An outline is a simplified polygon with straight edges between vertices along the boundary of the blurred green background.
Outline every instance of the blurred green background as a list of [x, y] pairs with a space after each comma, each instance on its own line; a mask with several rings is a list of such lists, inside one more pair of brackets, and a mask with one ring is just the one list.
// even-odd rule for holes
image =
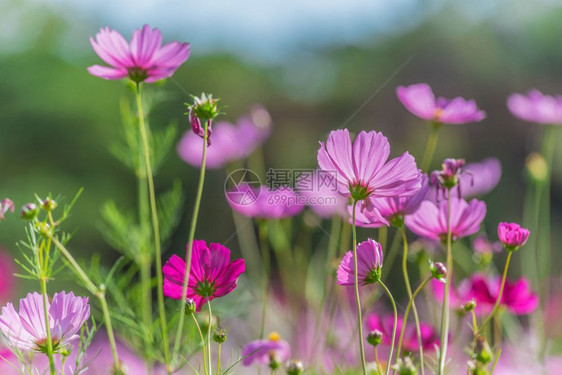
[[[100, 207], [107, 199], [114, 199], [120, 207], [131, 209], [136, 205], [136, 179], [109, 153], [109, 146], [118, 140], [121, 129], [119, 102], [122, 95], [130, 95], [125, 83], [105, 81], [87, 74], [86, 67], [100, 62], [87, 40], [105, 25], [118, 30], [129, 38], [133, 29], [148, 23], [163, 30], [164, 40], [191, 41], [191, 58], [173, 75], [177, 85], [169, 81], [162, 87], [168, 98], [155, 109], [149, 121], [156, 130], [175, 120], [180, 134], [188, 128], [184, 104], [188, 93], [213, 92], [228, 107], [224, 119], [234, 121], [256, 102], [265, 105], [273, 118], [274, 130], [263, 151], [268, 168], [315, 168], [318, 143], [332, 129], [345, 126], [354, 131], [376, 129], [390, 138], [393, 156], [408, 150], [420, 158], [426, 143], [427, 126], [404, 109], [393, 92], [398, 85], [428, 82], [438, 95], [473, 97], [488, 116], [482, 123], [447, 127], [442, 131], [434, 166], [444, 157], [463, 157], [472, 162], [493, 155], [502, 161], [503, 175], [500, 185], [485, 198], [489, 207], [485, 227], [494, 239], [495, 225], [499, 220], [521, 220], [525, 190], [524, 159], [529, 153], [538, 149], [542, 127], [515, 120], [504, 105], [510, 92], [523, 92], [535, 87], [547, 93], [560, 93], [562, 50], [562, 8], [552, 1], [479, 1], [464, 3], [449, 1], [399, 1], [392, 5], [382, 1], [320, 2], [316, 1], [263, 4], [253, 1], [235, 6], [224, 1], [189, 4], [177, 1], [161, 3], [145, 1], [116, 4], [106, 1], [73, 4], [60, 0], [38, 1], [4, 1], [0, 6], [0, 125], [0, 198], [11, 197], [19, 208], [35, 195], [60, 194], [69, 201], [81, 187], [86, 188], [65, 228], [77, 231], [69, 247], [85, 258], [100, 251], [108, 264], [118, 256], [104, 241], [99, 231]], [[197, 237], [238, 249], [232, 216], [223, 194], [225, 171], [208, 172]], [[177, 177], [182, 180], [187, 201], [181, 223], [166, 254], [184, 252], [198, 171], [180, 160], [173, 151], [156, 179], [157, 191], [166, 190]], [[23, 224], [15, 214], [0, 225], [0, 244], [15, 254], [15, 242], [24, 236]], [[562, 165], [555, 163], [552, 192], [554, 229], [561, 224]], [[553, 243], [561, 236], [555, 229]]]

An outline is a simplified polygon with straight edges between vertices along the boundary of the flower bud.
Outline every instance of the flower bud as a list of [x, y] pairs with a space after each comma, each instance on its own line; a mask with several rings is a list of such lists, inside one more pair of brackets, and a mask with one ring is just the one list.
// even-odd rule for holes
[[196, 304], [194, 300], [190, 298], [187, 298], [185, 302], [186, 305], [185, 314], [188, 315], [194, 314], [196, 311]]
[[41, 207], [47, 211], [52, 211], [57, 207], [57, 203], [51, 198], [49, 197], [47, 198], [41, 202]]
[[432, 277], [440, 281], [444, 282], [447, 275], [447, 270], [445, 266], [442, 263], [438, 262], [434, 263], [430, 261], [430, 271], [432, 275]]
[[382, 341], [383, 337], [383, 333], [381, 331], [377, 330], [372, 330], [374, 331], [369, 332], [367, 336], [367, 342], [371, 345], [375, 347], [379, 345]]
[[302, 362], [298, 360], [292, 360], [288, 365], [286, 370], [287, 374], [288, 375], [300, 375], [304, 372], [304, 367]]
[[498, 237], [508, 251], [513, 251], [517, 250], [526, 243], [530, 233], [528, 229], [522, 227], [516, 223], [512, 223], [500, 222], [497, 229], [498, 233]]
[[51, 226], [48, 223], [40, 222], [36, 224], [36, 227], [39, 233], [45, 237], [49, 237], [52, 236], [52, 230]]
[[32, 203], [26, 203], [22, 208], [20, 212], [20, 215], [22, 219], [31, 221], [37, 217], [40, 211], [38, 206], [36, 204]]
[[467, 313], [474, 310], [476, 306], [476, 302], [475, 299], [470, 299], [472, 300], [468, 301], [462, 305], [461, 306], [462, 311], [466, 313]]
[[278, 354], [274, 352], [270, 352], [269, 355], [269, 362], [268, 366], [273, 370], [274, 370], [278, 369], [281, 365], [281, 360], [278, 355]]
[[476, 342], [475, 351], [476, 357], [476, 361], [483, 364], [487, 364], [491, 362], [493, 358], [493, 353], [486, 339], [482, 336], [478, 336]]
[[406, 357], [403, 359], [398, 359], [397, 363], [391, 368], [399, 375], [416, 375], [419, 373], [418, 372], [412, 361], [410, 357]]
[[227, 338], [227, 334], [225, 330], [224, 329], [220, 329], [216, 331], [215, 332], [213, 335], [213, 340], [217, 343], [223, 343], [225, 342]]

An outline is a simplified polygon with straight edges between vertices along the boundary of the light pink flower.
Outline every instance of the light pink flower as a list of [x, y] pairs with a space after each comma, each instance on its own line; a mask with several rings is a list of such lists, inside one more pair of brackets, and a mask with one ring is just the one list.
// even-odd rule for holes
[[107, 28], [102, 28], [95, 38], [90, 38], [91, 45], [98, 55], [108, 66], [93, 65], [88, 68], [89, 74], [110, 80], [118, 80], [128, 77], [135, 82], [143, 82], [151, 83], [169, 77], [186, 61], [190, 54], [189, 43], [172, 42], [162, 46], [162, 35], [158, 29], [151, 29], [149, 25], [144, 25], [142, 29], [135, 30], [129, 44], [119, 32]]
[[[194, 299], [198, 313], [206, 302], [228, 294], [236, 288], [239, 276], [245, 271], [245, 262], [241, 258], [230, 263], [230, 250], [217, 243], [211, 243], [208, 248], [205, 241], [195, 239], [193, 246], [192, 259], [187, 292], [187, 299]], [[163, 268], [164, 280], [163, 290], [165, 296], [175, 299], [181, 299], [183, 283], [186, 270], [185, 260], [174, 254], [166, 263]]]
[[13, 201], [8, 198], [6, 198], [1, 201], [0, 202], [0, 221], [5, 219], [5, 214], [9, 211], [14, 212], [15, 208]]
[[406, 87], [400, 86], [396, 89], [398, 98], [406, 108], [411, 113], [425, 120], [437, 122], [443, 124], [462, 124], [472, 122], [478, 122], [484, 119], [486, 115], [484, 111], [479, 110], [474, 100], [466, 100], [460, 96], [453, 99], [446, 99], [442, 97], [436, 98], [430, 86], [424, 83], [410, 85]]
[[[45, 347], [47, 338], [45, 320], [43, 296], [37, 293], [30, 293], [20, 301], [18, 313], [10, 302], [3, 308], [0, 317], [0, 328], [8, 344], [21, 350], [34, 350], [45, 351]], [[55, 349], [63, 346], [78, 338], [77, 334], [84, 322], [89, 318], [90, 310], [87, 297], [77, 297], [72, 292], [68, 293], [64, 292], [55, 293], [51, 302], [47, 302], [47, 306], [51, 336]]]
[[542, 94], [539, 90], [533, 89], [528, 92], [527, 95], [519, 94], [515, 93], [509, 96], [507, 103], [508, 108], [513, 115], [523, 120], [535, 123], [549, 125], [562, 125], [562, 96], [551, 96]]
[[[366, 285], [378, 282], [380, 275], [383, 262], [383, 257], [382, 246], [377, 242], [369, 238], [367, 241], [362, 242], [357, 245], [358, 281], [360, 285]], [[354, 285], [354, 257], [353, 251], [348, 251], [344, 256], [337, 270], [337, 285], [350, 286]]]
[[386, 137], [381, 133], [373, 131], [359, 133], [352, 143], [348, 129], [331, 131], [326, 143], [320, 142], [321, 146], [317, 157], [320, 169], [330, 172], [335, 174], [339, 191], [346, 196], [352, 196], [357, 200], [362, 200], [370, 196], [375, 197], [393, 197], [410, 196], [416, 193], [421, 187], [421, 174], [416, 165], [414, 158], [407, 151], [399, 157], [387, 161], [390, 154], [390, 146]]
[[[422, 202], [419, 209], [413, 214], [405, 217], [405, 224], [411, 231], [420, 236], [432, 240], [445, 240], [447, 235], [447, 201], [442, 201], [438, 204], [427, 200]], [[468, 203], [463, 199], [455, 197], [451, 197], [450, 208], [450, 223], [453, 240], [468, 236], [478, 231], [486, 213], [486, 206], [484, 202], [473, 199]]]
[[497, 229], [498, 233], [498, 237], [500, 240], [508, 250], [512, 251], [517, 249], [525, 244], [530, 234], [529, 230], [520, 226], [520, 225], [516, 223], [512, 223], [500, 222]]
[[336, 215], [343, 217], [346, 215], [346, 208], [348, 199], [338, 192], [337, 187], [337, 182], [333, 175], [322, 170], [316, 170], [308, 176], [312, 182], [310, 189], [297, 189], [297, 193], [301, 196], [305, 198], [306, 204], [315, 214], [321, 218], [326, 219], [330, 218]]
[[289, 344], [276, 333], [274, 332], [269, 335], [268, 339], [255, 340], [248, 343], [242, 350], [241, 355], [243, 359], [241, 363], [245, 366], [249, 366], [253, 363], [262, 364], [269, 364], [272, 359], [281, 364], [285, 362], [290, 358], [291, 352]]

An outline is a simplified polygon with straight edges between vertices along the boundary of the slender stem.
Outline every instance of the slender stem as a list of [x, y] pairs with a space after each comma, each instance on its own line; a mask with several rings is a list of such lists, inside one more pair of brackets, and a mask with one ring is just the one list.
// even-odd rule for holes
[[[406, 328], [406, 324], [410, 309], [414, 305], [414, 301], [417, 296], [423, 289], [433, 278], [431, 275], [425, 279], [418, 287], [411, 296], [408, 304], [405, 311], [401, 329], [397, 348], [397, 352], [396, 361], [399, 358], [402, 346], [403, 339]], [[423, 347], [421, 338], [421, 334], [417, 332], [418, 336], [418, 341], [420, 352], [420, 358], [423, 357], [423, 350], [422, 352]], [[422, 368], [422, 374], [423, 372], [423, 366]]]
[[265, 324], [267, 305], [269, 297], [269, 279], [271, 275], [271, 265], [269, 245], [268, 236], [268, 226], [267, 221], [264, 220], [259, 222], [259, 232], [260, 246], [262, 253], [264, 272], [263, 289], [262, 312], [260, 330], [260, 338], [263, 339], [265, 332]]
[[60, 241], [55, 237], [48, 235], [58, 249], [70, 264], [76, 275], [81, 279], [88, 291], [99, 299], [104, 317], [107, 334], [111, 349], [114, 362], [114, 366], [117, 371], [120, 371], [120, 364], [110, 316], [105, 296], [105, 287], [103, 286], [97, 287], [86, 274], [70, 253]]
[[217, 356], [218, 354], [217, 362], [217, 366], [216, 375], [220, 375], [221, 365], [221, 344], [219, 341], [218, 345]]
[[377, 347], [375, 345], [374, 348], [374, 354], [375, 362], [378, 374], [381, 374], [382, 368], [380, 364]]
[[[407, 292], [410, 302], [408, 306], [411, 304], [413, 309], [414, 318], [415, 320], [416, 332], [418, 339], [421, 373], [424, 375], [424, 361], [422, 340], [420, 324], [419, 317], [417, 311], [416, 305], [413, 296], [407, 268], [408, 244], [405, 227], [401, 226], [400, 230], [402, 234], [403, 246], [403, 250], [402, 269]], [[407, 319], [406, 313], [403, 319], [403, 327], [401, 333], [401, 338], [404, 332]], [[399, 344], [397, 352], [397, 361], [400, 355], [400, 339]]]
[[438, 139], [438, 134], [441, 124], [437, 122], [431, 122], [431, 128], [426, 147], [422, 161], [421, 167], [422, 171], [427, 172], [431, 164], [436, 147]]
[[383, 269], [382, 279], [386, 279], [388, 275], [391, 270], [395, 260], [399, 252], [399, 247], [401, 236], [396, 232], [391, 243], [389, 250], [385, 252], [384, 256], [385, 262]]
[[206, 345], [204, 337], [202, 331], [198, 322], [195, 316], [195, 314], [190, 314], [194, 322], [198, 332], [201, 342], [203, 353], [203, 358], [204, 374], [208, 375], [207, 367], [206, 352]]
[[208, 359], [208, 367], [209, 375], [213, 374], [212, 373], [212, 365], [211, 344], [211, 340], [212, 320], [212, 313], [211, 304], [209, 300], [207, 303], [209, 311], [209, 320], [207, 334], [207, 343], [208, 347], [207, 351]]
[[137, 84], [136, 97], [140, 131], [142, 140], [147, 181], [154, 238], [156, 267], [159, 317], [162, 333], [162, 340], [164, 352], [165, 362], [168, 368], [167, 371], [170, 372], [170, 357], [168, 343], [167, 322], [164, 302], [163, 287], [162, 262], [161, 253], [160, 233], [155, 192], [154, 183], [150, 159], [150, 150], [148, 141], [147, 128], [145, 123], [144, 114], [142, 107], [141, 90], [140, 84]]
[[357, 309], [357, 320], [359, 336], [360, 351], [361, 357], [361, 362], [364, 375], [368, 375], [367, 374], [366, 362], [364, 349], [363, 326], [362, 314], [361, 307], [359, 290], [358, 273], [357, 248], [357, 241], [356, 226], [355, 217], [357, 202], [354, 198], [353, 202], [352, 213], [352, 225], [353, 249], [354, 271], [354, 284], [355, 294]]
[[485, 320], [480, 326], [477, 332], [481, 332], [486, 325], [487, 325], [497, 312], [500, 306], [501, 301], [507, 276], [508, 269], [513, 251], [509, 251], [507, 257], [501, 281], [499, 293], [497, 298], [493, 309]]
[[208, 124], [205, 120], [204, 125], [204, 131], [202, 157], [198, 188], [196, 194], [195, 201], [190, 228], [188, 240], [188, 244], [185, 258], [186, 266], [182, 289], [182, 295], [180, 307], [180, 312], [177, 333], [175, 340], [172, 357], [172, 361], [175, 362], [179, 353], [180, 346], [183, 329], [185, 314], [185, 302], [187, 294], [188, 284], [191, 266], [193, 242], [194, 241], [198, 217], [201, 201], [205, 177], [206, 160], [208, 137]]
[[453, 261], [451, 248], [452, 236], [450, 221], [451, 201], [451, 192], [449, 188], [447, 195], [447, 271], [446, 282], [444, 290], [443, 304], [442, 307], [440, 347], [439, 356], [439, 363], [438, 374], [443, 375], [444, 371], [448, 341], [449, 321], [449, 298], [453, 269]]
[[388, 358], [388, 362], [386, 368], [386, 375], [388, 375], [390, 371], [395, 343], [396, 334], [397, 326], [398, 315], [395, 301], [391, 293], [385, 284], [379, 279], [379, 283], [384, 290], [388, 296], [391, 302], [393, 308], [394, 316], [394, 322], [392, 335], [391, 342], [391, 346]]
[[50, 374], [55, 375], [56, 373], [55, 365], [53, 355], [53, 345], [49, 320], [48, 304], [47, 287], [46, 288], [47, 280], [43, 275], [40, 279], [41, 289], [43, 297], [43, 302], [44, 312], [47, 340], [47, 354], [49, 362]]
[[378, 229], [378, 241], [383, 249], [386, 249], [387, 242], [388, 236], [388, 228], [387, 226], [383, 226]]
[[[147, 330], [144, 338], [145, 345], [152, 345], [153, 341], [152, 318], [152, 296], [151, 273], [152, 260], [151, 255], [145, 244], [141, 244], [139, 250], [139, 263], [141, 283], [142, 313], [144, 328]], [[147, 230], [149, 217], [148, 200], [148, 195], [143, 157], [139, 152], [139, 165], [136, 172], [138, 185], [138, 216], [140, 228], [144, 234]], [[151, 361], [147, 361], [147, 368], [149, 372], [152, 367]], [[139, 143], [142, 141], [139, 138]]]

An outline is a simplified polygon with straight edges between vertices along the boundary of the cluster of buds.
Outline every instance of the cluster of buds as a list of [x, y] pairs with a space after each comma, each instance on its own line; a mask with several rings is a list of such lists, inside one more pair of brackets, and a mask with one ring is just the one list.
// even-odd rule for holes
[[[430, 183], [440, 190], [450, 190], [456, 186], [460, 187], [459, 183], [462, 172], [462, 168], [465, 164], [465, 159], [456, 159], [448, 158], [443, 161], [442, 168], [443, 169], [439, 170], [433, 171], [430, 176]], [[459, 196], [461, 196], [460, 191], [459, 192]]]
[[221, 112], [218, 103], [220, 99], [216, 99], [212, 97], [212, 94], [207, 95], [203, 92], [200, 97], [193, 96], [194, 102], [193, 104], [186, 104], [189, 110], [188, 114], [191, 127], [194, 133], [200, 137], [205, 139], [205, 132], [207, 137], [207, 145], [211, 145], [212, 121], [221, 114]]
[[490, 375], [489, 365], [493, 359], [493, 353], [486, 339], [482, 336], [478, 336], [476, 340], [475, 348], [474, 353], [474, 357], [469, 363], [469, 370], [471, 375]]
[[442, 282], [446, 282], [447, 270], [445, 266], [442, 263], [438, 262], [433, 263], [430, 259], [429, 263], [429, 267], [432, 277], [437, 280]]
[[8, 198], [6, 198], [1, 201], [0, 202], [0, 220], [4, 220], [5, 219], [5, 215], [9, 210], [13, 213], [15, 209], [13, 201]]
[[530, 234], [529, 230], [520, 226], [520, 225], [516, 223], [512, 223], [500, 222], [497, 229], [498, 231], [498, 236], [500, 240], [506, 249], [511, 252], [517, 250], [526, 243]]
[[20, 217], [25, 220], [32, 221], [36, 219], [40, 213], [41, 210], [46, 210], [44, 211], [51, 212], [57, 208], [57, 202], [50, 197], [43, 199], [43, 200], [39, 199], [38, 204], [30, 202], [25, 204], [20, 211]]

